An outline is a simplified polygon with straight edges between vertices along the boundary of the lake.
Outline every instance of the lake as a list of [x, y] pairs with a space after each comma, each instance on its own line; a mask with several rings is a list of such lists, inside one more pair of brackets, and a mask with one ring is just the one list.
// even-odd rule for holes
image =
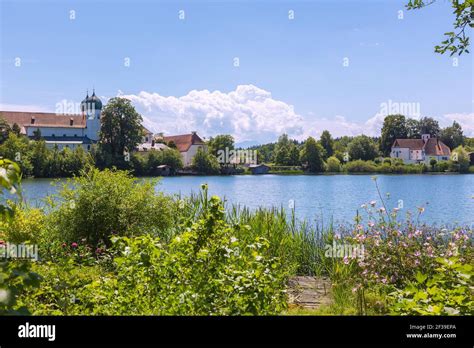
[[[187, 195], [198, 192], [201, 184], [208, 183], [210, 193], [225, 197], [228, 202], [252, 208], [277, 206], [287, 208], [294, 204], [296, 216], [325, 224], [332, 219], [336, 223], [352, 222], [358, 209], [362, 213], [361, 205], [375, 200], [380, 207], [380, 199], [372, 175], [264, 175], [260, 176], [243, 175], [239, 176], [186, 176], [162, 178], [155, 189], [166, 193]], [[401, 213], [411, 211], [416, 215], [419, 207], [426, 208], [419, 221], [439, 225], [474, 225], [474, 175], [377, 175], [377, 180], [382, 196], [386, 199], [386, 193], [391, 194], [386, 202], [388, 210], [399, 206], [399, 201], [402, 205]], [[41, 201], [46, 195], [55, 193], [57, 188], [51, 185], [52, 179], [24, 179], [23, 184], [24, 196], [31, 205], [41, 205]]]

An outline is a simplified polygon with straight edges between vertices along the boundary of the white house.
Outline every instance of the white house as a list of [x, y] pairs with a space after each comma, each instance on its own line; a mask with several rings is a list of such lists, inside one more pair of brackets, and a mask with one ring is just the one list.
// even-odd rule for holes
[[432, 158], [439, 162], [449, 160], [451, 153], [450, 148], [437, 138], [431, 138], [429, 134], [423, 134], [421, 139], [396, 139], [392, 145], [390, 157], [393, 158], [398, 158], [402, 159], [404, 163], [419, 163], [423, 162], [429, 165]]
[[202, 149], [207, 152], [207, 146], [203, 140], [198, 136], [196, 132], [192, 132], [191, 134], [178, 135], [172, 136], [165, 136], [159, 135], [157, 138], [158, 141], [163, 140], [169, 147], [171, 143], [175, 144], [177, 149], [180, 151], [183, 161], [183, 166], [187, 167], [192, 165], [192, 161], [198, 150], [198, 149]]
[[139, 152], [146, 152], [156, 150], [162, 150], [169, 149], [169, 147], [162, 143], [157, 142], [155, 141], [153, 133], [144, 127], [142, 125], [144, 134], [142, 138], [142, 143], [137, 146], [136, 150]]

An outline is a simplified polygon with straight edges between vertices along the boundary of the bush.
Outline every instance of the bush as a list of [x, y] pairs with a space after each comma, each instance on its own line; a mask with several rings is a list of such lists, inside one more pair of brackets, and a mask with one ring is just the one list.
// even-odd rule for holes
[[375, 164], [371, 161], [356, 160], [354, 161], [348, 162], [344, 167], [345, 170], [350, 173], [359, 173], [372, 172], [376, 172], [377, 168]]
[[26, 208], [22, 209], [15, 209], [15, 213], [10, 219], [0, 220], [0, 239], [3, 238], [7, 241], [16, 244], [28, 242], [35, 244], [39, 244], [43, 235], [45, 226], [45, 214], [39, 209]]
[[218, 174], [220, 171], [220, 167], [216, 157], [213, 155], [199, 148], [196, 154], [193, 159], [192, 166], [198, 173], [203, 174]]
[[[439, 161], [435, 166], [436, 170], [440, 172], [444, 172], [449, 170], [450, 165], [448, 161]], [[431, 161], [430, 162], [431, 164]]]
[[17, 299], [26, 293], [29, 289], [38, 287], [41, 279], [38, 274], [30, 270], [31, 263], [26, 261], [0, 261], [0, 315], [25, 315], [30, 314], [29, 310]]
[[154, 188], [156, 181], [140, 182], [130, 176], [128, 172], [91, 169], [81, 177], [68, 180], [58, 195], [60, 204], [54, 199], [49, 200], [53, 211], [48, 216], [51, 228], [55, 233], [58, 239], [70, 242], [76, 242], [83, 239], [94, 247], [103, 243], [110, 246], [110, 237], [114, 234], [121, 236], [129, 236], [150, 233], [154, 235], [164, 235], [171, 225], [173, 204], [171, 199], [155, 193]]
[[436, 273], [430, 275], [418, 272], [413, 281], [409, 282], [405, 288], [396, 290], [389, 295], [390, 302], [389, 305], [391, 312], [398, 315], [474, 315], [474, 301], [472, 295], [474, 283], [472, 278], [474, 274], [472, 265], [466, 264], [460, 264], [458, 258], [453, 257], [448, 259], [442, 258], [436, 259], [438, 266]]
[[326, 171], [329, 172], [340, 172], [341, 170], [341, 163], [337, 157], [333, 156], [332, 156], [328, 158], [326, 164]]
[[246, 243], [236, 237], [246, 226], [236, 225], [232, 226], [225, 222], [223, 205], [218, 197], [212, 197], [207, 203], [202, 216], [197, 222], [189, 221], [182, 226], [183, 233], [173, 238], [168, 245], [164, 245], [160, 239], [147, 235], [130, 238], [117, 238], [114, 247], [117, 251], [115, 258], [117, 276], [95, 281], [86, 286], [85, 291], [91, 293], [87, 297], [94, 300], [93, 314], [113, 314], [142, 315], [146, 314], [165, 315], [272, 315], [280, 313], [286, 306], [286, 295], [285, 290], [287, 279], [283, 266], [278, 259], [266, 256], [269, 243], [265, 238], [257, 238], [251, 243]]

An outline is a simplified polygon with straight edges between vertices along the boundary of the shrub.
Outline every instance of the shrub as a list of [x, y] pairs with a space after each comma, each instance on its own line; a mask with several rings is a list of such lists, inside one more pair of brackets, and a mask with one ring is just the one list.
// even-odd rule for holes
[[216, 157], [213, 155], [199, 148], [196, 154], [193, 159], [192, 166], [198, 173], [205, 174], [218, 174], [220, 170], [220, 167]]
[[[18, 301], [18, 297], [26, 293], [27, 290], [33, 288], [38, 288], [41, 277], [36, 273], [31, 271], [30, 268], [31, 264], [26, 261], [10, 261], [0, 261], [0, 315], [26, 315], [30, 313], [25, 305]], [[4, 245], [0, 245], [1, 248]]]
[[52, 210], [48, 217], [51, 228], [55, 233], [58, 239], [70, 242], [76, 242], [82, 239], [93, 247], [103, 243], [110, 246], [110, 238], [113, 233], [122, 236], [129, 236], [150, 233], [156, 235], [164, 235], [172, 223], [172, 200], [160, 194], [156, 194], [154, 190], [155, 181], [140, 182], [131, 177], [128, 172], [92, 169], [81, 177], [68, 180], [58, 195], [60, 202], [54, 199], [49, 200]]
[[467, 173], [469, 170], [470, 159], [468, 154], [464, 147], [462, 146], [458, 146], [457, 148], [453, 150], [453, 154], [452, 157], [457, 166], [456, 170], [462, 173]]
[[[440, 172], [444, 172], [448, 170], [450, 166], [449, 162], [447, 161], [439, 161], [436, 165], [436, 170]], [[431, 161], [430, 162], [431, 164]]]
[[461, 264], [456, 256], [449, 258], [440, 258], [436, 259], [438, 266], [435, 274], [425, 274], [421, 272], [417, 273], [414, 280], [409, 282], [405, 288], [396, 290], [389, 295], [389, 306], [392, 313], [399, 315], [470, 315], [474, 314], [474, 301], [472, 295], [474, 288], [474, 283], [472, 278], [474, 274], [472, 265], [466, 264]]
[[263, 238], [257, 238], [251, 243], [246, 243], [236, 237], [241, 229], [246, 229], [246, 226], [230, 225], [224, 221], [224, 210], [219, 197], [212, 197], [208, 202], [201, 218], [195, 222], [189, 221], [183, 225], [183, 233], [173, 238], [168, 245], [164, 245], [160, 240], [149, 235], [130, 238], [117, 238], [115, 246], [117, 253], [115, 260], [117, 277], [96, 281], [87, 286], [96, 300], [93, 313], [102, 314], [123, 314], [194, 315], [242, 315], [251, 314], [258, 315], [277, 314], [286, 307], [286, 296], [285, 289], [287, 278], [283, 266], [278, 259], [266, 256], [269, 242]]
[[356, 160], [354, 161], [348, 162], [344, 167], [347, 172], [352, 173], [377, 172], [377, 168], [375, 164], [371, 161]]
[[333, 156], [332, 156], [328, 158], [326, 164], [326, 171], [329, 172], [340, 172], [341, 170], [341, 163], [337, 157]]
[[15, 214], [10, 219], [0, 220], [0, 238], [4, 238], [6, 241], [17, 244], [28, 242], [35, 244], [39, 243], [44, 232], [45, 224], [45, 218], [44, 214], [40, 209], [32, 208], [26, 208], [22, 209], [15, 209]]

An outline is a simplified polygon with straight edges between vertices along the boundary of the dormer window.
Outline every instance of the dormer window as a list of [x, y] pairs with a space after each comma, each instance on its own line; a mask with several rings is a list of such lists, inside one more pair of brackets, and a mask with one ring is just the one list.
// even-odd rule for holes
[[31, 119], [31, 124], [35, 124], [35, 116], [32, 116]]
[[72, 117], [70, 120], [70, 126], [73, 126], [73, 122], [74, 122]]

